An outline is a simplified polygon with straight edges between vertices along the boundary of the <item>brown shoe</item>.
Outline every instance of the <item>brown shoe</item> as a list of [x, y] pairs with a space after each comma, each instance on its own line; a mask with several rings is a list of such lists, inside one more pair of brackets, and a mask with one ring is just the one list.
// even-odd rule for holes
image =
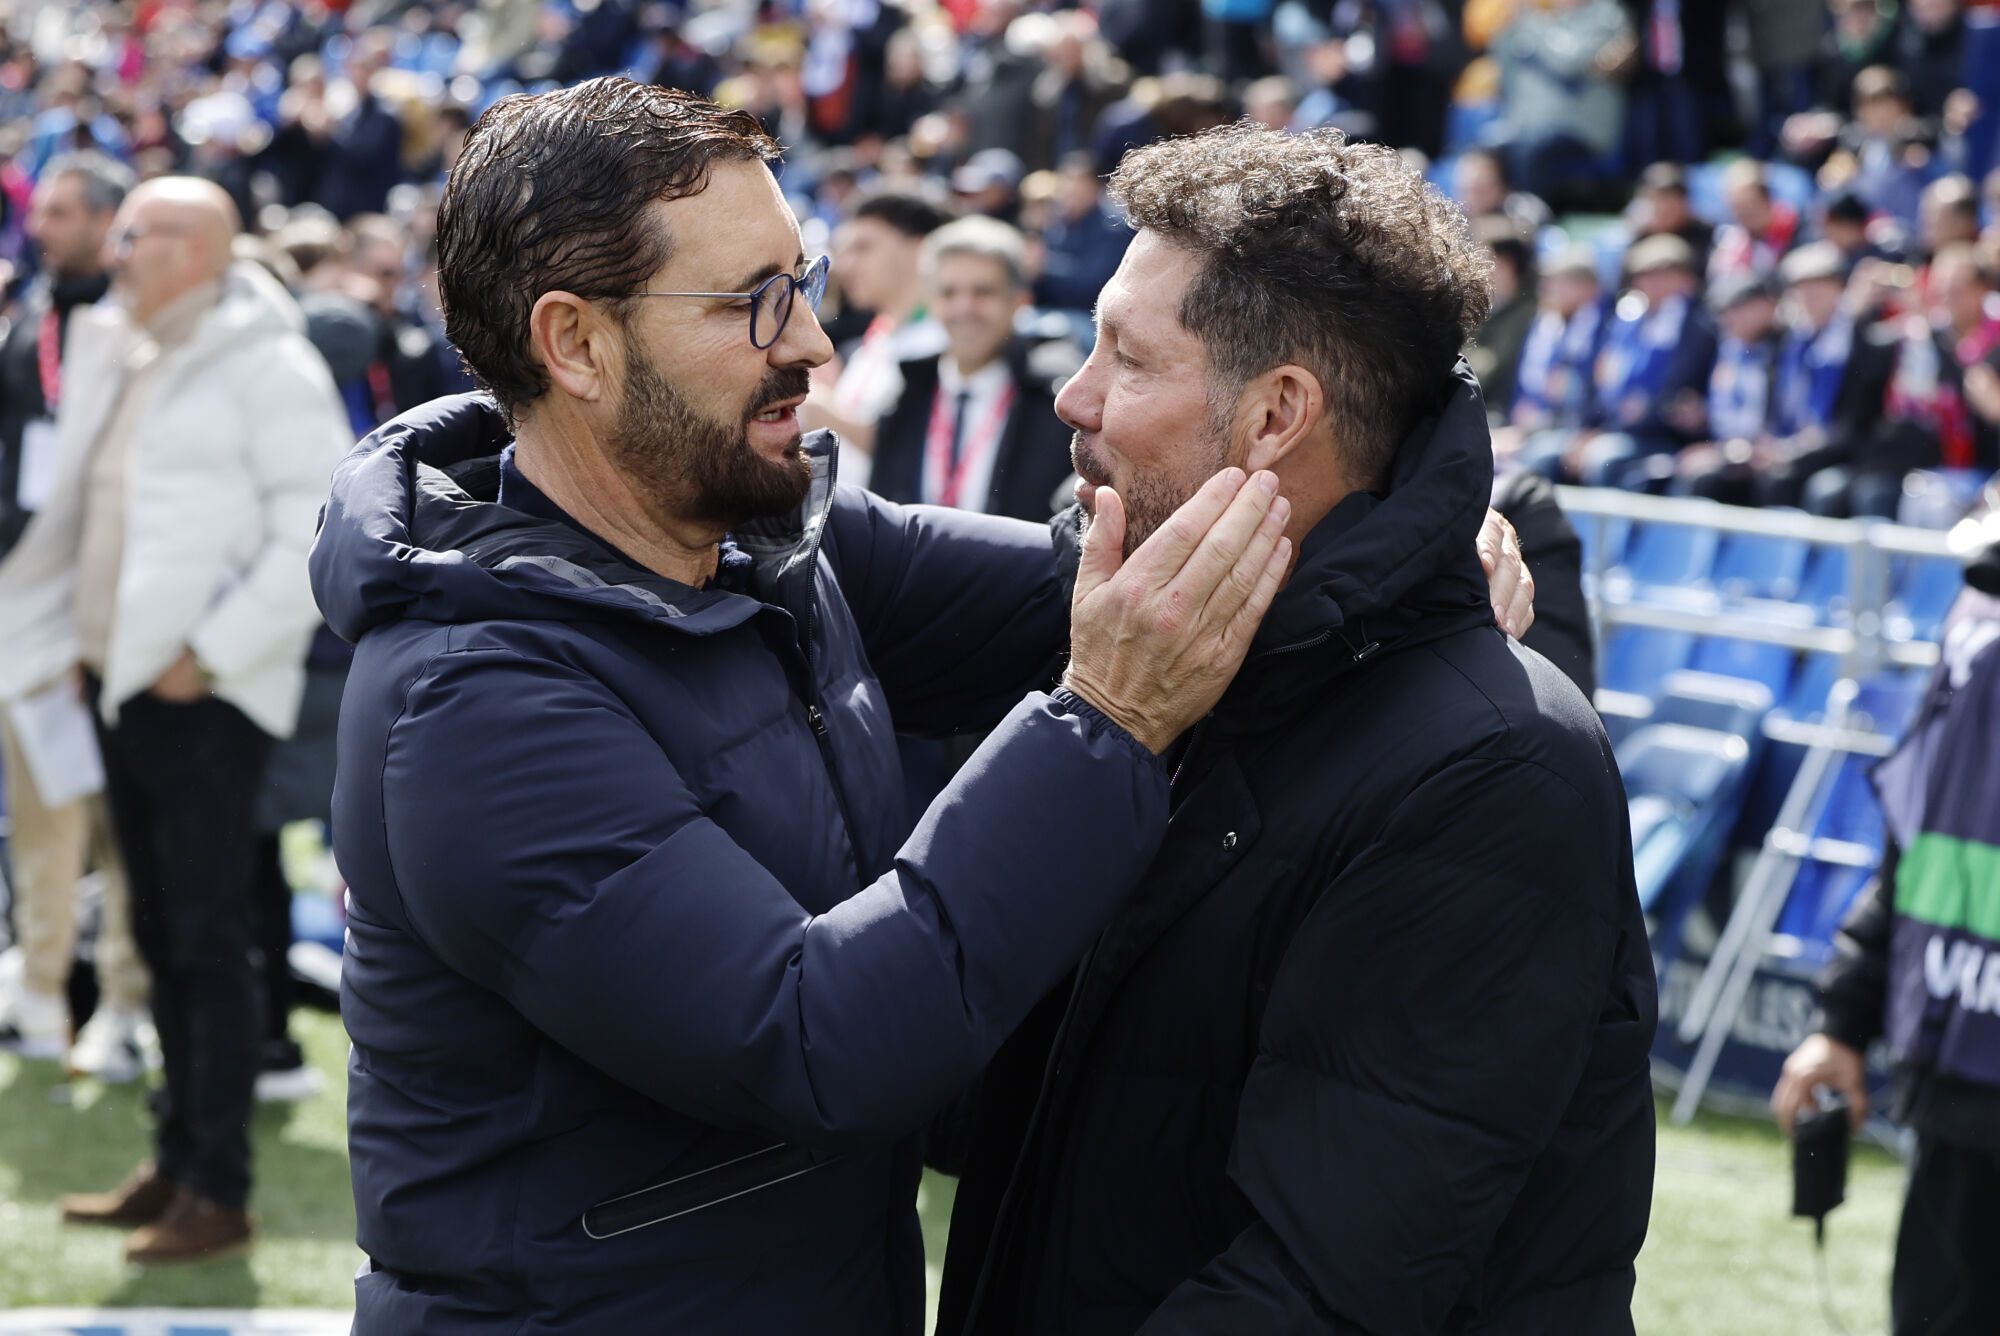
[[63, 1197], [60, 1203], [63, 1218], [67, 1223], [109, 1226], [128, 1229], [153, 1223], [165, 1213], [175, 1196], [177, 1185], [159, 1173], [154, 1163], [150, 1161], [139, 1166], [118, 1188], [106, 1193], [69, 1194]]
[[127, 1242], [126, 1257], [127, 1263], [150, 1264], [185, 1262], [231, 1256], [248, 1248], [255, 1232], [252, 1219], [243, 1209], [226, 1207], [185, 1187], [179, 1190], [164, 1214], [154, 1223], [138, 1228]]

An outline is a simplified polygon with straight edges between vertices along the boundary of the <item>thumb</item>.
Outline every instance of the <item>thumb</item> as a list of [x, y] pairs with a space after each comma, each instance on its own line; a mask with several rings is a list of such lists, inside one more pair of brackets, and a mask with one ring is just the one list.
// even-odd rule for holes
[[1125, 524], [1121, 498], [1109, 487], [1099, 486], [1095, 492], [1093, 517], [1084, 532], [1075, 589], [1076, 599], [1081, 600], [1115, 575], [1122, 568]]

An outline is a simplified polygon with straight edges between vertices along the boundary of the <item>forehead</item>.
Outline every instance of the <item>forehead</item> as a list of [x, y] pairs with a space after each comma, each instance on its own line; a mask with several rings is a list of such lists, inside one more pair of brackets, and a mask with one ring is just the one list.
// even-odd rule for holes
[[990, 285], [1005, 286], [1009, 284], [1009, 277], [1005, 263], [996, 257], [972, 252], [954, 252], [938, 255], [935, 268], [935, 281], [941, 285]]
[[1178, 343], [1195, 344], [1198, 340], [1180, 323], [1179, 310], [1188, 287], [1200, 270], [1200, 259], [1194, 252], [1167, 241], [1154, 231], [1142, 230], [1136, 235], [1112, 279], [1101, 292], [1098, 303], [1099, 322], [1115, 327], [1122, 337], [1137, 338], [1165, 345]]
[[760, 162], [730, 161], [713, 163], [707, 187], [698, 194], [654, 205], [668, 229], [675, 249], [665, 271], [688, 280], [690, 287], [710, 290], [714, 284], [736, 280], [767, 266], [790, 271], [801, 247], [799, 227], [771, 172]]

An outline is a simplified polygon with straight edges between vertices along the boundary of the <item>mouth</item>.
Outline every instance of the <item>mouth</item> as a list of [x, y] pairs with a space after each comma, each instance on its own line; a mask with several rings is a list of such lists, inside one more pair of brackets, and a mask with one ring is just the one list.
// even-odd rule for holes
[[751, 416], [750, 423], [760, 426], [778, 428], [788, 432], [796, 432], [798, 428], [797, 408], [804, 402], [804, 396], [796, 396], [769, 405]]

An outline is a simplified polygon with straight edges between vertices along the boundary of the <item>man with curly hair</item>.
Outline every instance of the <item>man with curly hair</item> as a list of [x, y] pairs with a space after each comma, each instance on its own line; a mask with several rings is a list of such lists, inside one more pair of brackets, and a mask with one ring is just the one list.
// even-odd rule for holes
[[1519, 1333], [1630, 1333], [1629, 1302], [1651, 1197], [1654, 1120], [1647, 1065], [1658, 1000], [1631, 868], [1627, 811], [1610, 747], [1586, 699], [1551, 665], [1498, 632], [1469, 543], [1493, 481], [1485, 411], [1460, 352], [1489, 309], [1487, 265], [1462, 216], [1391, 150], [1320, 132], [1290, 138], [1247, 123], [1134, 151], [1111, 183], [1138, 236], [1099, 302], [1097, 349], [1060, 397], [1086, 506], [1134, 547], [1218, 467], [1273, 470], [1287, 499], [1296, 559], [1233, 686], [1173, 755], [1168, 835], [1150, 870], [1077, 971], [1008, 1042], [963, 1110], [935, 1130], [932, 1158], [961, 1171], [938, 1330], [953, 1333]]

